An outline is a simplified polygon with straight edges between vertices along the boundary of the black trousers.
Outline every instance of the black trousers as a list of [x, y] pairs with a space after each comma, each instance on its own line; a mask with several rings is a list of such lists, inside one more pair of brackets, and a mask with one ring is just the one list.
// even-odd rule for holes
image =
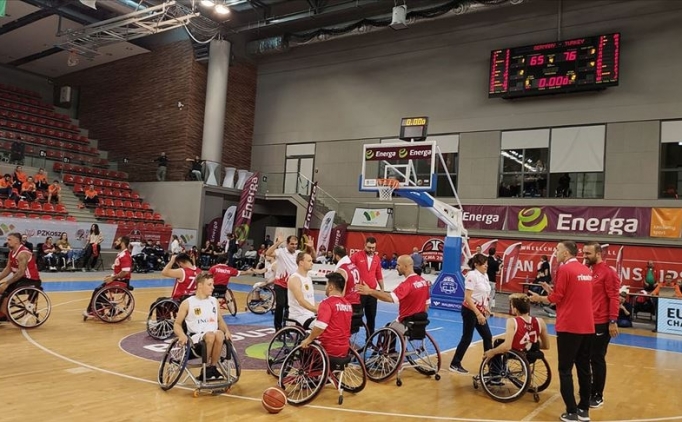
[[482, 325], [478, 324], [477, 318], [475, 312], [463, 306], [461, 311], [463, 323], [463, 329], [462, 336], [458, 345], [457, 346], [455, 354], [451, 362], [451, 366], [456, 365], [460, 365], [467, 350], [473, 338], [473, 333], [475, 329], [483, 339], [484, 351], [488, 350], [492, 348], [492, 335], [487, 321]]
[[610, 340], [609, 327], [609, 323], [603, 323], [601, 324], [595, 324], [595, 334], [592, 341], [592, 346], [590, 360], [592, 375], [591, 396], [602, 398], [606, 380], [606, 375], [607, 371], [605, 358]]
[[288, 305], [288, 289], [275, 284], [274, 287], [276, 308], [274, 314], [274, 325], [276, 330], [281, 329], [283, 325], [284, 315], [285, 310]]
[[366, 322], [368, 330], [368, 336], [375, 332], [375, 323], [377, 311], [377, 299], [368, 295], [361, 295], [361, 304], [363, 308]]
[[[585, 410], [589, 409], [590, 392], [591, 384], [590, 357], [593, 334], [578, 334], [562, 332], [557, 332], [558, 369], [560, 384], [560, 391], [568, 413], [577, 413], [578, 408]], [[576, 405], [574, 391], [572, 371], [574, 364], [577, 371], [580, 401]]]

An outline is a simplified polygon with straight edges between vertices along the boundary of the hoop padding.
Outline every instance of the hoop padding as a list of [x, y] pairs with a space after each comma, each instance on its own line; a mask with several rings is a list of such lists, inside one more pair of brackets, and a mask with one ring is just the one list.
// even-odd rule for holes
[[379, 193], [379, 199], [382, 201], [391, 201], [394, 190], [400, 186], [400, 182], [396, 179], [385, 178], [377, 179], [377, 190]]

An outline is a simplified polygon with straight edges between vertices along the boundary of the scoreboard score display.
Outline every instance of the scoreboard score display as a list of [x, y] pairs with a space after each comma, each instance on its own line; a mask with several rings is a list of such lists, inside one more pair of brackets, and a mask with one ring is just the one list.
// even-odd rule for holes
[[511, 48], [491, 51], [489, 89], [489, 97], [513, 98], [549, 94], [595, 90], [618, 85], [619, 74], [620, 33], [611, 34]]

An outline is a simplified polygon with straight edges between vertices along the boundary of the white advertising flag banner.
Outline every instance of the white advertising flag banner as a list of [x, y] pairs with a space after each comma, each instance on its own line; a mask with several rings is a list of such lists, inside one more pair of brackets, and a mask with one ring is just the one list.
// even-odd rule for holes
[[323, 218], [319, 233], [319, 238], [317, 244], [317, 255], [321, 254], [320, 253], [320, 248], [323, 247], [328, 251], [330, 247], [330, 238], [333, 225], [334, 225], [335, 211], [329, 211]]
[[236, 211], [237, 207], [234, 205], [228, 208], [225, 213], [223, 217], [222, 225], [220, 235], [220, 243], [227, 241], [228, 235], [232, 233], [235, 219]]

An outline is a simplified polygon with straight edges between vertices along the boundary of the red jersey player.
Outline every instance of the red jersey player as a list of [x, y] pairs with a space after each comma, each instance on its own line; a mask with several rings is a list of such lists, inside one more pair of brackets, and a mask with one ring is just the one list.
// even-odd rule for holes
[[496, 355], [505, 353], [511, 349], [518, 351], [525, 352], [530, 351], [533, 346], [538, 342], [540, 349], [549, 349], [549, 337], [544, 320], [529, 315], [530, 311], [530, 300], [526, 295], [517, 293], [509, 296], [512, 313], [515, 317], [507, 320], [504, 340], [500, 339], [496, 339], [494, 348], [484, 352], [484, 357], [491, 358]]
[[[203, 271], [199, 268], [194, 266], [188, 254], [184, 253], [181, 253], [177, 255], [172, 255], [168, 263], [161, 272], [162, 276], [175, 278], [176, 280], [171, 297], [177, 301], [181, 301], [185, 298], [194, 294], [196, 290], [195, 278]], [[172, 267], [177, 261], [178, 268], [173, 269]]]
[[116, 257], [113, 267], [113, 273], [110, 275], [105, 277], [103, 283], [94, 290], [90, 301], [86, 310], [83, 314], [84, 317], [92, 317], [92, 302], [97, 293], [101, 290], [108, 284], [115, 281], [125, 282], [129, 286], [133, 264], [132, 258], [128, 248], [130, 241], [127, 236], [122, 236], [115, 240], [114, 245], [115, 249], [120, 250]]
[[302, 341], [301, 346], [306, 349], [317, 337], [329, 356], [342, 358], [347, 356], [350, 348], [350, 338], [351, 334], [350, 329], [353, 310], [351, 305], [343, 296], [343, 292], [345, 281], [343, 277], [340, 273], [333, 272], [326, 275], [327, 279], [327, 283], [325, 292], [327, 297], [319, 303], [317, 317], [312, 327], [312, 330], [308, 337]]
[[33, 286], [40, 287], [41, 282], [33, 252], [26, 247], [21, 242], [23, 236], [19, 233], [9, 233], [7, 236], [7, 245], [9, 249], [9, 259], [5, 268], [0, 274], [0, 281], [11, 275], [11, 277], [5, 282], [0, 284], [0, 318], [4, 318], [4, 314], [6, 314], [7, 299], [12, 292], [18, 288], [29, 286]]
[[241, 275], [248, 275], [254, 272], [251, 270], [241, 271], [227, 265], [227, 256], [220, 256], [217, 261], [218, 263], [210, 268], [208, 271], [213, 276], [214, 284], [214, 288], [213, 292], [214, 296], [217, 294], [224, 295], [226, 293], [230, 279]]
[[399, 274], [406, 277], [393, 291], [389, 293], [373, 289], [363, 283], [357, 286], [358, 293], [362, 295], [370, 295], [382, 301], [396, 303], [399, 305], [399, 314], [397, 320], [388, 325], [397, 330], [402, 334], [406, 331], [406, 326], [401, 323], [404, 319], [415, 315], [427, 312], [430, 301], [430, 287], [428, 282], [414, 272], [413, 259], [407, 255], [401, 255], [397, 261], [397, 269]]

